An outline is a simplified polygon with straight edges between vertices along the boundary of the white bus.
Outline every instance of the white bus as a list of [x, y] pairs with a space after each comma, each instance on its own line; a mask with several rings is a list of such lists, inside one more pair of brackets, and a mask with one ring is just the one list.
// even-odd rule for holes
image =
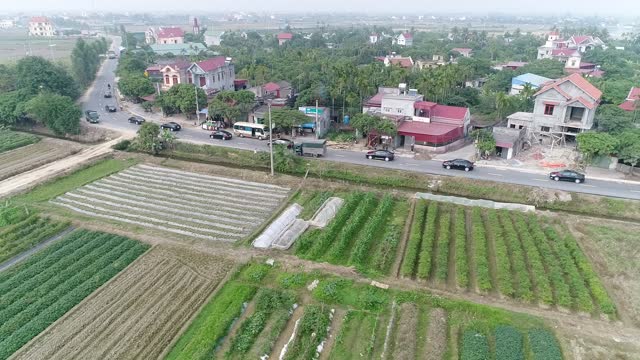
[[269, 133], [268, 126], [263, 124], [252, 123], [246, 122], [236, 122], [233, 127], [233, 131], [236, 136], [243, 137], [247, 137], [258, 138], [259, 140], [268, 139], [269, 137]]

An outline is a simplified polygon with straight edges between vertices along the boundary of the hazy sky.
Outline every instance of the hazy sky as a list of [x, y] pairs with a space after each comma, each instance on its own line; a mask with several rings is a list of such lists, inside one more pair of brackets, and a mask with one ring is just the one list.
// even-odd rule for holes
[[456, 0], [450, 1], [436, 0], [403, 0], [399, 1], [379, 0], [230, 0], [207, 0], [191, 1], [169, 0], [1, 0], [5, 11], [59, 11], [110, 10], [115, 12], [130, 11], [150, 11], [154, 9], [160, 9], [190, 13], [195, 10], [206, 10], [212, 12], [232, 10], [265, 12], [302, 11], [308, 12], [321, 11], [350, 11], [374, 13], [387, 12], [412, 14], [442, 12], [492, 12], [521, 13], [534, 12], [538, 14], [561, 15], [570, 12], [586, 15], [613, 14], [640, 16], [640, 0], [471, 0]]

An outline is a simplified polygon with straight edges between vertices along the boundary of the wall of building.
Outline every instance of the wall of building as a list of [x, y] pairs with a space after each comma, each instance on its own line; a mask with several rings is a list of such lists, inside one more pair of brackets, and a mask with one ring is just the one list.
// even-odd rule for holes
[[183, 37], [167, 37], [163, 38], [158, 38], [157, 41], [158, 44], [182, 44], [185, 42], [184, 41]]
[[392, 115], [401, 115], [406, 116], [413, 117], [415, 112], [414, 105], [415, 101], [420, 101], [423, 99], [417, 100], [413, 98], [409, 99], [396, 98], [390, 97], [383, 97], [381, 109], [383, 114]]

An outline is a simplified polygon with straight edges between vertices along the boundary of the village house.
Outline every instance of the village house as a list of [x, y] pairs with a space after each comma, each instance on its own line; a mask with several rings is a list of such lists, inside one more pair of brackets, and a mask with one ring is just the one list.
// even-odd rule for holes
[[204, 35], [204, 39], [205, 43], [209, 46], [220, 46], [221, 44], [222, 38], [225, 33], [224, 31], [219, 31], [207, 30]]
[[426, 101], [423, 95], [417, 93], [415, 89], [406, 90], [406, 84], [400, 84], [399, 88], [389, 88], [381, 87], [376, 95], [364, 102], [363, 112], [371, 115], [384, 117], [395, 122], [398, 127], [397, 135], [394, 140], [394, 146], [408, 149], [419, 148], [439, 152], [445, 152], [462, 144], [469, 130], [471, 117], [469, 109], [464, 107], [448, 106]]
[[529, 85], [532, 89], [537, 90], [544, 84], [553, 80], [548, 78], [530, 73], [526, 73], [512, 78], [512, 84], [510, 92], [510, 95], [519, 95], [526, 85]]
[[445, 60], [445, 56], [436, 54], [432, 55], [432, 59], [430, 60], [416, 60], [415, 63], [416, 68], [420, 69], [421, 70], [425, 69], [434, 68], [445, 65], [449, 63], [449, 61]]
[[399, 35], [395, 38], [395, 42], [397, 45], [409, 47], [413, 45], [413, 34], [412, 34], [408, 32], [404, 32]]
[[380, 37], [379, 34], [375, 33], [373, 33], [369, 35], [369, 43], [372, 44], [376, 44], [380, 41]]
[[582, 55], [577, 51], [567, 59], [564, 68], [564, 72], [568, 74], [578, 73], [584, 76], [589, 77], [600, 78], [604, 75], [604, 71], [599, 68], [601, 67], [595, 64], [582, 61]]
[[382, 57], [376, 57], [375, 59], [384, 63], [388, 67], [393, 65], [402, 67], [403, 68], [410, 69], [414, 67], [414, 60], [410, 57], [405, 57], [391, 53], [393, 54]]
[[162, 55], [172, 54], [176, 56], [182, 56], [197, 55], [204, 51], [208, 50], [203, 44], [197, 43], [182, 43], [180, 44], [151, 44], [150, 47], [155, 54]]
[[529, 136], [540, 142], [558, 143], [558, 141], [575, 140], [575, 136], [580, 133], [589, 130], [593, 127], [595, 114], [603, 93], [580, 75], [576, 73], [568, 76], [545, 84], [534, 96], [534, 113], [519, 112], [508, 116], [508, 127], [514, 129], [527, 129]]
[[472, 56], [472, 54], [473, 50], [469, 48], [454, 48], [450, 51], [459, 53], [462, 57], [466, 57], [468, 58]]
[[278, 34], [277, 35], [278, 45], [281, 46], [285, 44], [287, 42], [293, 39], [293, 34], [291, 33], [280, 33]]
[[32, 17], [29, 22], [29, 36], [40, 37], [51, 37], [55, 36], [55, 29], [54, 24], [46, 17], [41, 16], [37, 17]]
[[[162, 83], [162, 89], [167, 90], [173, 86], [179, 84], [188, 82], [187, 77], [187, 69], [191, 66], [191, 62], [187, 61], [178, 61], [172, 63], [161, 66], [159, 72], [163, 80]], [[146, 69], [147, 71], [155, 69], [151, 67]], [[151, 71], [149, 75], [153, 74]]]
[[529, 64], [527, 63], [529, 62], [514, 61], [510, 61], [506, 63], [494, 66], [492, 68], [499, 71], [506, 70], [514, 70], [514, 71]]
[[619, 108], [626, 111], [631, 112], [635, 111], [640, 109], [640, 88], [636, 87], [632, 87], [626, 99], [623, 103], [619, 105]]
[[7, 29], [14, 28], [15, 26], [15, 22], [14, 20], [6, 19], [2, 19], [4, 20], [0, 20], [0, 29]]
[[210, 59], [191, 64], [187, 70], [188, 83], [193, 83], [206, 91], [209, 96], [217, 92], [225, 90], [234, 90], [235, 68], [231, 58], [222, 56], [218, 56]]
[[537, 59], [557, 59], [564, 62], [576, 53], [582, 54], [589, 50], [599, 47], [606, 50], [606, 46], [602, 40], [597, 37], [591, 36], [572, 36], [567, 40], [562, 39], [558, 31], [552, 31], [548, 36], [545, 45], [539, 47], [538, 52]]
[[157, 30], [151, 27], [145, 32], [145, 42], [148, 44], [184, 44], [184, 32], [181, 28], [177, 27], [159, 27]]

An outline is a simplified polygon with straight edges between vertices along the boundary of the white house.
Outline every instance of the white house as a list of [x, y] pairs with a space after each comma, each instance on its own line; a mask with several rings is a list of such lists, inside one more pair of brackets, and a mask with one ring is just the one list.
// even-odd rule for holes
[[6, 20], [0, 20], [0, 29], [7, 29], [15, 27], [15, 22], [12, 20], [4, 19]]
[[32, 17], [29, 22], [29, 36], [48, 37], [53, 37], [55, 34], [55, 29], [53, 23], [46, 17]]
[[224, 90], [234, 90], [235, 70], [234, 65], [231, 58], [226, 58], [223, 56], [219, 56], [192, 64], [187, 70], [187, 76], [189, 80], [189, 83], [193, 83], [202, 88], [209, 94]]
[[406, 33], [401, 33], [396, 39], [396, 43], [401, 46], [412, 46], [413, 44], [413, 35], [408, 32], [404, 32]]
[[380, 37], [379, 34], [375, 33], [373, 33], [369, 35], [369, 43], [371, 44], [375, 44], [379, 42], [380, 41]]
[[205, 39], [205, 43], [209, 46], [220, 46], [221, 44], [222, 38], [225, 33], [224, 31], [219, 31], [207, 30], [204, 35]]

